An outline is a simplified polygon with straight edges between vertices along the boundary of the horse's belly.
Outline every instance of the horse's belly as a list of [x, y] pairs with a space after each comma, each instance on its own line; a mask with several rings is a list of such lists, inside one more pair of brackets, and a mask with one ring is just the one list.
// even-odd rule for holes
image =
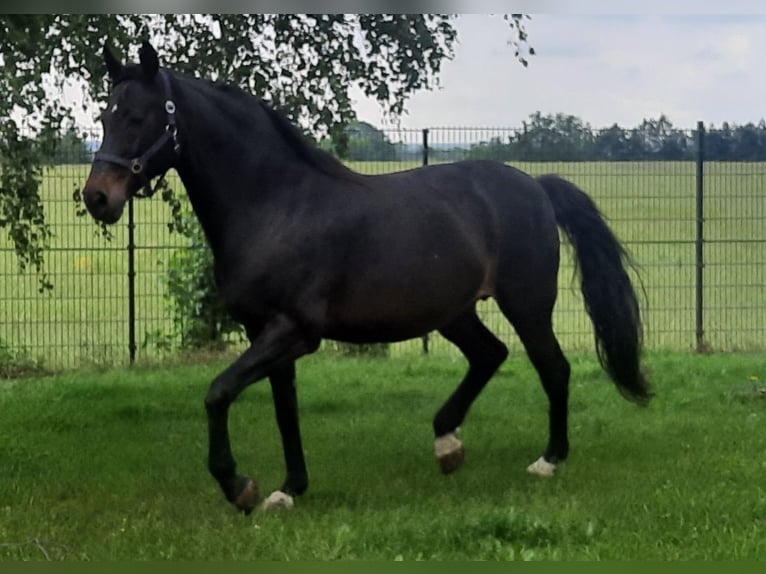
[[429, 331], [420, 332], [401, 330], [373, 329], [361, 329], [360, 328], [340, 328], [332, 329], [325, 334], [324, 338], [336, 341], [359, 344], [382, 343], [391, 343], [404, 341], [417, 338], [422, 336]]
[[481, 280], [468, 280], [464, 277], [459, 280], [437, 284], [414, 286], [403, 289], [399, 286], [372, 285], [367, 288], [358, 288], [336, 299], [330, 306], [325, 331], [326, 338], [354, 342], [389, 342], [405, 340], [421, 336], [446, 325], [472, 307], [477, 299], [483, 296]]
[[415, 323], [401, 324], [368, 322], [364, 324], [338, 323], [328, 325], [322, 338], [352, 343], [369, 343], [398, 342], [422, 336], [437, 328], [426, 323]]

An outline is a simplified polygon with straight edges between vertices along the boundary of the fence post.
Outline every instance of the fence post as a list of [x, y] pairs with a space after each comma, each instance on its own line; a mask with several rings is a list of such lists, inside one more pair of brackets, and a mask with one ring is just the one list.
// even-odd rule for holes
[[136, 275], [135, 268], [135, 236], [134, 205], [132, 197], [128, 202], [128, 244], [127, 248], [128, 254], [128, 308], [129, 314], [128, 337], [129, 360], [131, 365], [135, 362], [136, 352], [136, 311], [135, 288], [135, 279]]
[[696, 351], [700, 353], [708, 350], [705, 342], [704, 321], [704, 149], [705, 129], [702, 121], [698, 121], [696, 137], [697, 143], [696, 172], [696, 238], [695, 242], [696, 250], [695, 256], [696, 278], [695, 285], [696, 289], [695, 316]]
[[[429, 161], [429, 129], [422, 129], [422, 149], [423, 147], [422, 165], [424, 166], [428, 165]], [[429, 346], [430, 340], [428, 332], [422, 338], [422, 348], [423, 354], [429, 354]]]

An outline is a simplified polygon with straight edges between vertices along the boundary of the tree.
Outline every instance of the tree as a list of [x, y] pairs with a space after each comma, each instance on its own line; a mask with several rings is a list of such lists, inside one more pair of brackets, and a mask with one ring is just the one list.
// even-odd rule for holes
[[596, 135], [593, 147], [593, 158], [599, 160], [617, 161], [631, 159], [630, 152], [629, 136], [626, 130], [622, 128], [615, 123], [609, 128], [599, 131]]
[[663, 114], [657, 119], [645, 119], [637, 129], [634, 135], [640, 139], [642, 144], [644, 159], [680, 160], [688, 157], [694, 145], [684, 132], [675, 128], [670, 120]]
[[388, 138], [384, 132], [366, 122], [354, 121], [347, 126], [345, 133], [348, 138], [348, 150], [345, 156], [348, 160], [369, 161], [389, 161], [398, 159], [397, 154], [397, 148]]
[[543, 115], [539, 112], [529, 115], [529, 120], [525, 124], [524, 130], [516, 137], [513, 143], [512, 159], [528, 161], [582, 161], [588, 159], [592, 153], [594, 136], [591, 127], [575, 116], [560, 113], [555, 115]]
[[721, 161], [731, 159], [731, 151], [734, 145], [733, 131], [728, 122], [724, 122], [720, 128], [716, 128], [712, 124], [709, 128], [705, 136], [705, 153], [706, 159]]
[[710, 125], [705, 136], [705, 159], [720, 161], [764, 161], [766, 157], [766, 122], [762, 119], [756, 124], [750, 123], [739, 126], [724, 122], [720, 128]]
[[765, 138], [766, 127], [762, 120], [758, 127], [752, 123], [736, 127], [734, 134], [734, 139], [732, 152], [732, 159], [740, 161], [756, 161], [766, 156], [766, 136]]
[[51, 162], [57, 165], [72, 164], [88, 164], [91, 160], [92, 154], [88, 147], [86, 139], [82, 134], [78, 133], [75, 127], [71, 126], [52, 143], [52, 151]]
[[[317, 137], [328, 134], [342, 151], [346, 137], [342, 128], [354, 118], [349, 89], [355, 84], [395, 116], [403, 113], [406, 100], [415, 91], [435, 87], [443, 60], [451, 58], [456, 37], [455, 14], [293, 14], [197, 15], [10, 14], [0, 17], [0, 209], [0, 227], [6, 227], [23, 269], [30, 265], [41, 271], [44, 249], [50, 236], [39, 195], [42, 166], [50, 161], [53, 142], [60, 137], [62, 123], [71, 118], [73, 110], [59, 98], [49, 97], [44, 86], [61, 91], [66, 82], [84, 82], [83, 109], [102, 99], [107, 89], [100, 53], [105, 42], [127, 53], [147, 37], [155, 42], [164, 64], [175, 69], [236, 84], [284, 108], [290, 116]], [[519, 62], [527, 63], [520, 47], [528, 42], [522, 14], [506, 15]]]
[[483, 141], [471, 146], [464, 158], [473, 160], [482, 159], [499, 161], [504, 162], [514, 159], [513, 154], [512, 142], [510, 137], [508, 143], [504, 143], [503, 139], [497, 136], [492, 136], [489, 141]]

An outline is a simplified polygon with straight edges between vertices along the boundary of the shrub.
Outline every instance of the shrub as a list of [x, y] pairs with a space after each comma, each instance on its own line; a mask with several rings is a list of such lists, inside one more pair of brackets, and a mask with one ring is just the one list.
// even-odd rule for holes
[[166, 283], [166, 297], [171, 303], [174, 324], [183, 348], [206, 348], [223, 349], [230, 343], [243, 340], [243, 328], [233, 320], [225, 309], [217, 290], [214, 277], [213, 257], [203, 232], [193, 213], [187, 206], [182, 212], [177, 215], [174, 224], [175, 230], [185, 236], [188, 240], [187, 246], [174, 252], [171, 258]]

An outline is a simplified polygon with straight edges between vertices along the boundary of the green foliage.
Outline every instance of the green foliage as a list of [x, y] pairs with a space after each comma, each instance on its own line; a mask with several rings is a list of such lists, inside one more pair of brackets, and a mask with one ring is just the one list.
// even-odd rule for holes
[[46, 368], [43, 360], [32, 358], [26, 350], [19, 350], [13, 348], [0, 338], [0, 379], [16, 379], [24, 377], [37, 376], [47, 375], [50, 371]]
[[171, 258], [166, 281], [166, 298], [170, 301], [174, 325], [182, 347], [197, 349], [223, 349], [229, 342], [241, 340], [243, 334], [241, 326], [232, 319], [225, 309], [218, 294], [215, 282], [213, 257], [201, 227], [189, 206], [175, 213], [174, 222], [175, 230], [187, 239], [187, 244], [184, 248], [176, 250]]
[[390, 142], [385, 133], [366, 122], [354, 121], [345, 129], [348, 136], [348, 152], [345, 157], [349, 160], [354, 161], [391, 161], [400, 159], [397, 146]]
[[42, 178], [45, 155], [41, 147], [41, 141], [32, 139], [19, 134], [16, 124], [11, 121], [2, 122], [0, 117], [0, 227], [4, 227], [15, 250], [21, 270], [25, 270], [30, 265], [41, 274], [40, 291], [51, 287], [49, 279], [43, 272], [43, 254], [48, 245], [51, 235], [50, 229], [45, 222], [44, 209], [39, 193], [40, 182]]
[[[154, 14], [7, 14], [0, 16], [0, 169], [3, 173], [0, 195], [0, 226], [7, 228], [23, 270], [30, 265], [42, 273], [44, 252], [50, 233], [38, 196], [42, 168], [53, 156], [39, 146], [61, 139], [62, 126], [72, 121], [74, 107], [45, 91], [46, 84], [61, 94], [66, 82], [83, 84], [82, 110], [105, 98], [107, 87], [101, 55], [104, 42], [127, 53], [149, 36], [157, 45], [163, 64], [187, 72], [236, 84], [284, 108], [290, 116], [314, 134], [329, 134], [340, 151], [345, 151], [343, 126], [354, 117], [350, 95], [351, 86], [357, 86], [395, 116], [403, 112], [406, 99], [415, 91], [435, 87], [442, 62], [451, 57], [457, 33], [451, 24], [456, 14]], [[523, 16], [518, 14], [506, 16], [516, 49], [527, 42]], [[50, 287], [47, 277], [41, 276], [41, 287]], [[516, 56], [526, 65], [523, 53]], [[19, 129], [23, 117], [24, 133]]]
[[71, 127], [53, 142], [52, 156], [50, 158], [50, 162], [55, 165], [80, 165], [90, 163], [92, 154], [89, 150], [85, 138], [72, 127]]

